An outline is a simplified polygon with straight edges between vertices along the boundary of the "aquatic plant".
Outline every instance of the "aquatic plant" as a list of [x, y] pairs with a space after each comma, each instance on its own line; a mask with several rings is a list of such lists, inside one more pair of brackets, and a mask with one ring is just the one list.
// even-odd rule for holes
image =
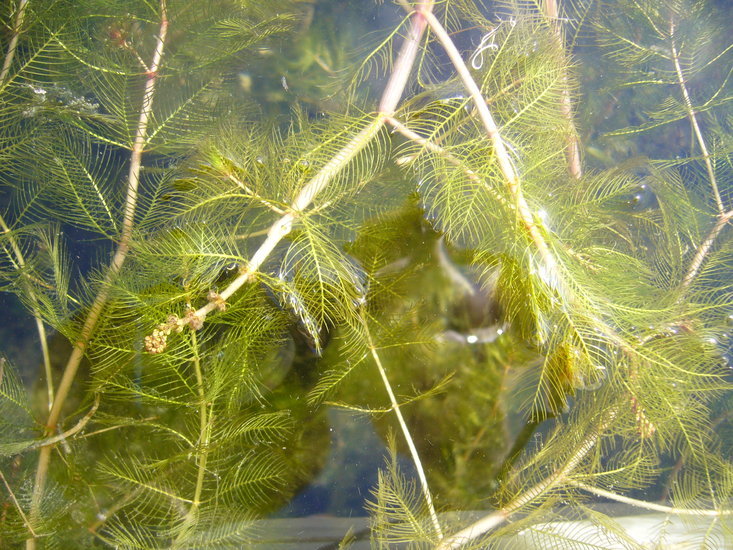
[[[592, 540], [573, 522], [549, 525], [553, 519], [588, 519], [610, 544], [633, 545], [609, 518], [588, 505], [589, 495], [677, 515], [713, 517], [722, 528], [699, 534], [701, 547], [731, 534], [730, 371], [727, 357], [731, 314], [731, 122], [727, 112], [731, 50], [707, 2], [497, 2], [491, 8], [470, 0], [397, 2], [402, 19], [360, 56], [343, 54], [345, 37], [318, 40], [319, 5], [295, 0], [271, 2], [55, 2], [20, 0], [2, 8], [4, 62], [0, 74], [0, 156], [3, 164], [2, 283], [33, 316], [43, 354], [43, 385], [27, 388], [6, 358], [0, 362], [0, 449], [4, 495], [0, 532], [9, 546], [228, 547], [259, 543], [255, 520], [282, 505], [320, 466], [325, 404], [373, 415], [394, 449], [370, 502], [374, 545], [408, 544], [442, 549], [510, 545], [512, 534], [531, 532], [538, 544], [573, 547]], [[473, 522], [441, 511], [486, 508], [488, 501], [496, 510]], [[402, 474], [396, 456], [403, 445], [414, 466], [416, 482]], [[672, 129], [681, 136], [677, 150], [664, 149], [655, 133]], [[598, 67], [607, 72], [597, 90], [577, 83]], [[257, 84], [255, 68], [275, 86]], [[649, 135], [642, 151], [633, 137]], [[596, 165], [583, 166], [584, 150]]]

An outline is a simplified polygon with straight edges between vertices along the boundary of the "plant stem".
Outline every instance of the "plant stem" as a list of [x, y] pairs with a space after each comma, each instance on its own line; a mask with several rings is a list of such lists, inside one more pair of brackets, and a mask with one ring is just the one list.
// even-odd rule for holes
[[676, 48], [674, 37], [675, 27], [674, 21], [670, 20], [670, 37], [672, 58], [674, 65], [677, 78], [683, 97], [689, 120], [693, 128], [698, 144], [701, 149], [713, 192], [719, 215], [724, 215], [725, 209], [718, 187], [714, 169], [712, 163], [705, 141], [698, 123], [696, 114], [686, 85], [684, 76], [679, 59], [679, 54]]
[[260, 196], [247, 186], [242, 180], [238, 178], [233, 174], [227, 174], [227, 178], [240, 188], [251, 198], [258, 201], [266, 207], [270, 209], [280, 215], [284, 215], [285, 213], [282, 209], [277, 206], [270, 201], [267, 200]]
[[[568, 122], [571, 133], [568, 135], [566, 143], [566, 155], [568, 166], [568, 171], [571, 177], [576, 180], [581, 178], [582, 174], [582, 169], [578, 136], [573, 119], [572, 103], [570, 93], [567, 86], [568, 80], [568, 76], [564, 70], [562, 80], [565, 85], [562, 94], [560, 108], [561, 112]], [[559, 45], [565, 56], [565, 49], [563, 43], [563, 35], [561, 21], [559, 15], [559, 9], [557, 0], [545, 0], [543, 7], [546, 16], [555, 34]]]
[[[384, 122], [384, 118], [380, 113], [341, 149], [302, 189], [290, 206], [287, 213], [274, 222], [267, 232], [266, 238], [255, 252], [247, 264], [241, 269], [241, 273], [223, 290], [219, 294], [222, 300], [227, 300], [233, 295], [246, 283], [253, 279], [259, 269], [280, 241], [291, 232], [292, 226], [298, 215], [308, 207], [315, 198], [328, 184], [363, 148], [367, 146], [380, 130]], [[210, 302], [192, 313], [199, 319], [205, 319], [206, 315], [219, 307], [215, 302]]]
[[[54, 401], [46, 423], [46, 433], [52, 432], [57, 424], [83, 356], [109, 297], [112, 283], [119, 273], [130, 250], [135, 210], [137, 201], [143, 150], [147, 141], [147, 129], [152, 110], [159, 70], [164, 50], [168, 26], [166, 0], [161, 0], [160, 25], [152, 61], [147, 75], [136, 133], [131, 153], [122, 230], [115, 254], [107, 270], [100, 289], [91, 306], [73, 350], [68, 360]], [[41, 448], [31, 503], [31, 517], [34, 522], [37, 518], [47, 476], [52, 446], [48, 445]], [[28, 550], [35, 549], [35, 539], [28, 539], [26, 546]]]
[[[443, 157], [448, 163], [461, 169], [468, 178], [475, 183], [483, 187], [500, 203], [506, 204], [506, 199], [497, 193], [496, 190], [485, 184], [478, 174], [466, 166], [462, 162], [441, 146], [426, 138], [424, 138], [406, 126], [394, 117], [387, 117], [386, 122], [392, 126], [399, 133], [408, 139], [422, 146], [429, 151]], [[513, 204], [508, 206], [513, 209]]]
[[[430, 27], [445, 50], [473, 101], [494, 148], [500, 169], [506, 181], [509, 190], [514, 198], [518, 214], [521, 221], [542, 258], [548, 271], [552, 274], [558, 273], [558, 264], [535, 222], [534, 217], [524, 196], [521, 187], [519, 177], [497, 126], [482, 94], [451, 38], [438, 19], [430, 12], [422, 12]], [[561, 277], [552, 277], [559, 282]]]
[[692, 260], [688, 271], [681, 284], [683, 289], [689, 286], [699, 272], [706, 257], [719, 235], [727, 224], [733, 217], [733, 210], [720, 214], [717, 219], [716, 223], [698, 248], [695, 255]]
[[13, 503], [25, 526], [29, 532], [32, 537], [36, 537], [37, 535], [33, 529], [32, 526], [24, 512], [22, 507], [15, 496], [3, 473], [0, 470], [0, 477], [8, 492]]
[[[379, 105], [379, 111], [374, 119], [345, 145], [302, 189], [291, 205], [288, 212], [276, 221], [269, 229], [265, 240], [254, 254], [239, 276], [218, 295], [225, 301], [251, 279], [280, 241], [291, 231], [293, 223], [299, 214], [307, 208], [315, 198], [329, 183], [377, 134], [384, 124], [394, 113], [403, 93], [419, 50], [420, 42], [427, 27], [424, 15], [432, 10], [432, 0], [421, 0], [421, 10], [413, 12], [410, 29], [401, 49], [389, 80], [382, 95]], [[434, 527], [439, 538], [443, 536], [420, 459], [375, 347], [364, 321], [364, 326], [368, 336], [371, 353], [379, 370], [410, 451], [415, 464]], [[218, 307], [216, 303], [210, 302], [193, 313], [197, 317], [201, 319]]]
[[197, 335], [193, 331], [191, 335], [193, 349], [195, 350], [193, 361], [199, 405], [199, 436], [197, 444], [197, 449], [193, 451], [197, 458], [198, 467], [197, 472], [197, 478], [191, 505], [182, 524], [178, 535], [171, 548], [177, 548], [183, 543], [191, 528], [195, 525], [201, 501], [210, 443], [213, 410], [207, 411], [209, 406], [206, 400], [203, 375], [198, 349]]
[[431, 518], [434, 528], [439, 539], [443, 539], [443, 534], [433, 501], [427, 480], [424, 471], [420, 457], [411, 434], [402, 414], [401, 409], [392, 388], [383, 365], [380, 358], [368, 327], [367, 321], [362, 316], [362, 324], [364, 328], [370, 352], [379, 372], [390, 400], [392, 410], [395, 414], [408, 447], [420, 481], [421, 487]]
[[84, 429], [86, 425], [91, 419], [97, 411], [100, 401], [100, 395], [96, 393], [93, 405], [85, 416], [80, 419], [75, 426], [64, 432], [55, 436], [41, 440], [36, 442], [25, 450], [35, 449], [41, 447], [50, 446], [67, 439]]
[[389, 116], [393, 115], [403, 93], [419, 50], [421, 41], [427, 26], [425, 15], [432, 13], [433, 0], [421, 0], [418, 4], [418, 9], [412, 13], [409, 31], [403, 43], [389, 80], [386, 86], [379, 104], [379, 112]]
[[[432, 8], [432, 0], [421, 0], [421, 11], [414, 11], [411, 20], [411, 25], [379, 104], [379, 110], [374, 119], [355, 136], [333, 157], [319, 171], [303, 188], [290, 206], [289, 211], [275, 222], [269, 229], [265, 240], [256, 251], [242, 271], [219, 295], [225, 301], [255, 276], [257, 271], [281, 240], [290, 233], [293, 223], [299, 214], [307, 208], [316, 197], [340, 171], [344, 169], [363, 148], [367, 146], [380, 130], [387, 119], [394, 113], [402, 95], [416, 58], [420, 42], [427, 26], [424, 17]], [[216, 303], [210, 302], [192, 313], [199, 319], [204, 319], [206, 315], [218, 307]]]
[[[37, 298], [30, 283], [31, 282], [25, 281], [26, 293], [30, 297], [32, 313], [35, 321], [41, 347], [47, 391], [47, 408], [50, 413], [54, 399], [54, 391], [50, 356], [46, 331], [43, 323]], [[26, 264], [24, 256], [16, 240], [9, 227], [2, 216], [0, 214], [0, 227], [9, 240], [15, 259], [16, 269], [22, 272]]]
[[714, 169], [706, 143], [699, 125], [695, 111], [686, 84], [674, 38], [675, 24], [671, 19], [670, 24], [670, 37], [672, 58], [678, 83], [683, 97], [685, 107], [697, 141], [702, 153], [718, 211], [717, 221], [710, 232], [700, 245], [681, 284], [682, 289], [687, 288], [698, 274], [707, 255], [721, 232], [733, 216], [733, 210], [726, 212], [718, 187]]
[[648, 502], [628, 497], [602, 489], [590, 486], [582, 482], [568, 481], [568, 484], [601, 497], [610, 499], [619, 502], [650, 510], [662, 512], [667, 514], [717, 517], [733, 515], [733, 510], [688, 509], [667, 506], [655, 503]]
[[565, 464], [550, 475], [526, 491], [522, 493], [502, 508], [482, 518], [455, 534], [446, 538], [434, 550], [451, 550], [458, 549], [476, 539], [505, 522], [511, 515], [546, 492], [559, 484], [568, 482], [567, 477], [593, 448], [603, 433], [615, 417], [617, 413], [617, 409], [613, 409], [606, 414], [600, 426], [582, 442]]
[[0, 87], [4, 84], [8, 76], [17, 49], [17, 45], [21, 31], [27, 5], [27, 0], [20, 0], [18, 5], [14, 27], [12, 30], [12, 36], [9, 42], [2, 69], [0, 72]]

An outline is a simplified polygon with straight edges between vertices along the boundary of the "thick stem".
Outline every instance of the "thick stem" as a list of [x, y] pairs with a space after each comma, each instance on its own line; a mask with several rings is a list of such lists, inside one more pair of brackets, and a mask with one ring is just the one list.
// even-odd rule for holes
[[[44, 368], [44, 372], [46, 379], [47, 404], [49, 414], [55, 399], [50, 354], [45, 326], [40, 316], [39, 308], [34, 304], [33, 309], [33, 313], [37, 332], [38, 332], [41, 349]], [[34, 303], [36, 302], [35, 296], [31, 294]]]
[[410, 28], [400, 51], [391, 76], [380, 100], [379, 111], [389, 116], [393, 115], [404, 91], [417, 55], [427, 25], [423, 14], [431, 13], [433, 0], [422, 0], [418, 4], [420, 9], [412, 13]]
[[439, 539], [443, 539], [443, 534], [437, 514], [434, 506], [432, 497], [422, 463], [418, 452], [393, 390], [370, 333], [366, 320], [362, 318], [362, 322], [365, 332], [370, 352], [379, 372], [390, 400], [392, 410], [395, 414], [404, 437], [407, 444], [420, 481], [421, 487], [431, 518], [434, 528]]
[[[256, 251], [239, 276], [232, 281], [219, 295], [225, 301], [255, 276], [257, 271], [282, 239], [290, 233], [293, 223], [300, 212], [304, 211], [337, 174], [346, 167], [363, 148], [367, 146], [380, 130], [388, 117], [393, 114], [403, 93], [416, 58], [420, 43], [426, 29], [426, 25], [423, 15], [432, 9], [432, 0], [421, 0], [421, 12], [413, 12], [410, 29], [403, 43], [393, 70], [379, 103], [379, 111], [376, 117], [344, 146], [302, 189], [289, 208], [290, 211], [277, 220], [269, 229], [265, 240]], [[205, 319], [207, 314], [218, 308], [218, 303], [210, 302], [192, 313], [199, 319]]]
[[[147, 131], [153, 103], [161, 60], [163, 55], [168, 27], [166, 0], [161, 0], [160, 25], [153, 59], [148, 72], [134, 141], [131, 153], [122, 229], [119, 242], [114, 256], [107, 270], [100, 289], [91, 306], [73, 350], [68, 360], [54, 401], [46, 423], [47, 434], [54, 430], [89, 342], [92, 336], [109, 297], [112, 283], [120, 271], [129, 252], [136, 208], [143, 151], [147, 140]], [[36, 521], [48, 471], [52, 446], [43, 446], [40, 452], [31, 504], [31, 518]], [[26, 546], [30, 550], [35, 548], [35, 539], [29, 539]]]
[[[394, 112], [402, 96], [418, 52], [420, 43], [427, 26], [424, 19], [424, 13], [428, 13], [432, 8], [432, 0], [424, 0], [420, 4], [423, 11], [413, 13], [410, 30], [402, 46], [393, 71], [382, 95], [377, 116], [342, 148], [303, 188], [290, 206], [289, 211], [275, 222], [269, 229], [265, 240], [254, 254], [240, 275], [225, 288], [219, 295], [222, 300], [226, 300], [252, 278], [280, 241], [290, 232], [298, 214], [307, 209], [315, 198], [341, 170], [345, 168], [363, 148], [367, 146]], [[442, 532], [419, 456], [374, 345], [368, 336], [372, 355], [377, 365], [390, 398], [391, 403], [406, 440], [418, 473], [423, 491], [437, 535], [442, 539]], [[213, 300], [192, 314], [199, 319], [204, 319], [208, 313], [219, 307]]]
[[14, 27], [12, 31], [12, 36], [9, 42], [2, 68], [0, 71], [0, 87], [4, 84], [8, 76], [17, 50], [17, 46], [23, 23], [28, 0], [20, 0], [18, 5]]
[[[264, 241], [255, 252], [238, 277], [233, 280], [226, 288], [219, 293], [222, 300], [227, 300], [233, 295], [245, 284], [250, 281], [281, 240], [290, 233], [293, 224], [298, 214], [307, 208], [316, 197], [340, 171], [344, 169], [363, 148], [367, 146], [377, 134], [384, 123], [383, 115], [379, 115], [348, 142], [303, 188], [291, 205], [288, 212], [272, 224]], [[219, 307], [216, 302], [211, 301], [191, 314], [202, 321], [208, 314]], [[185, 320], [181, 320], [181, 324], [185, 324]]]
[[[506, 181], [508, 188], [514, 199], [520, 220], [525, 228], [543, 260], [546, 268], [553, 275], [557, 274], [559, 268], [556, 260], [535, 222], [534, 217], [523, 194], [518, 174], [511, 159], [507, 148], [485, 100], [479, 88], [449, 35], [440, 22], [431, 12], [422, 12], [433, 32], [441, 43], [474, 103], [480, 118], [492, 143], [500, 169]], [[559, 282], [563, 279], [559, 277], [551, 277]]]
[[715, 173], [705, 140], [702, 134], [697, 118], [686, 84], [684, 76], [679, 59], [679, 54], [676, 48], [674, 37], [675, 27], [674, 21], [670, 21], [670, 37], [672, 58], [679, 86], [681, 90], [687, 114], [694, 131], [698, 144], [701, 149], [713, 192], [719, 214], [723, 216], [725, 209], [718, 187]]

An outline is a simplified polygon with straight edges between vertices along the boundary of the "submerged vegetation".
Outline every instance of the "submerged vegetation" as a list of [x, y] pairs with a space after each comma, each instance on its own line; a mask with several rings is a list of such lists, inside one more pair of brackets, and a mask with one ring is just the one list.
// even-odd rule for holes
[[[731, 255], [733, 121], [730, 114], [732, 45], [727, 42], [724, 8], [705, 1], [597, 0], [540, 1], [420, 0], [354, 7], [360, 20], [378, 12], [387, 29], [364, 36], [361, 26], [328, 11], [345, 3], [321, 1], [13, 0], [0, 7], [2, 60], [0, 72], [0, 283], [28, 312], [35, 334], [13, 344], [39, 346], [40, 372], [17, 369], [10, 340], [0, 350], [0, 540], [3, 547], [228, 548], [265, 544], [255, 521], [279, 509], [314, 477], [326, 458], [329, 406], [368, 416], [392, 452], [367, 503], [376, 547], [487, 548], [510, 546], [513, 535], [530, 533], [538, 547], [638, 546], [592, 504], [598, 498], [714, 523], [689, 538], [701, 548], [733, 540], [733, 427], [729, 333], [733, 318]], [[3, 323], [26, 327], [17, 307], [8, 304]], [[491, 510], [474, 522], [446, 511]], [[588, 520], [592, 533], [572, 522], [550, 524], [557, 519]]]

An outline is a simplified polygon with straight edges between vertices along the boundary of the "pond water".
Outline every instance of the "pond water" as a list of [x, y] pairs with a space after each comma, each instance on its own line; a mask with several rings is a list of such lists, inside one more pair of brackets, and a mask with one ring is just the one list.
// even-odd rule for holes
[[730, 118], [733, 8], [729, 2], [476, 2], [285, 0], [269, 3], [215, 1], [195, 8], [178, 1], [65, 4], [30, 0], [1, 7], [0, 138], [0, 309], [0, 471], [3, 477], [0, 547], [157, 548], [336, 548], [352, 527], [355, 547], [436, 548], [692, 547], [733, 548], [733, 338], [733, 289], [730, 224], [733, 219], [733, 126]]

